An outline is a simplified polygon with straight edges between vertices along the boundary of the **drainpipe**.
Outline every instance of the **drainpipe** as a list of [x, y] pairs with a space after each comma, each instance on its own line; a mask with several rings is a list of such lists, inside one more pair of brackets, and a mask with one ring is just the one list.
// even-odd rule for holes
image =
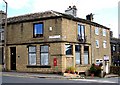
[[6, 36], [7, 24], [7, 11], [8, 3], [4, 0], [3, 0], [6, 5], [6, 11], [5, 22], [4, 35], [4, 70], [6, 70], [6, 53], [7, 55], [6, 50], [6, 39], [7, 41]]

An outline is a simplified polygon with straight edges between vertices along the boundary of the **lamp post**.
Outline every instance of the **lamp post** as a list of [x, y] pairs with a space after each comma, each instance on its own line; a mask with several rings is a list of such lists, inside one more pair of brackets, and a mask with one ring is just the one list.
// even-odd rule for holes
[[8, 3], [4, 0], [3, 0], [6, 5], [6, 8], [5, 12], [6, 10], [5, 21], [4, 34], [4, 70], [6, 70], [6, 39], [7, 41], [6, 36], [7, 24], [7, 11]]

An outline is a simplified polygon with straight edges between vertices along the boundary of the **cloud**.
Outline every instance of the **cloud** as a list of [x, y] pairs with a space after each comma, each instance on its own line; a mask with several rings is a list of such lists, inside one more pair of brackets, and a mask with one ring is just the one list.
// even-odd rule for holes
[[[95, 22], [102, 24], [106, 26], [110, 26], [107, 24], [111, 24], [112, 28], [112, 30], [117, 29], [117, 22], [119, 21], [115, 20], [117, 19], [117, 14], [115, 12], [114, 15], [112, 15], [113, 14], [112, 11], [108, 13], [104, 11], [109, 10], [113, 10], [114, 7], [116, 11], [117, 9], [119, 0], [58, 0], [60, 1], [56, 0], [6, 0], [8, 3], [8, 7], [13, 9], [24, 10], [25, 8], [30, 9], [29, 13], [34, 12], [41, 12], [51, 10], [53, 10], [64, 13], [64, 12], [68, 7], [68, 6], [72, 5], [70, 6], [76, 5], [78, 9], [77, 14], [78, 17], [82, 18], [86, 18], [86, 15], [90, 13], [95, 13], [96, 17], [95, 15]], [[3, 3], [2, 0], [0, 0], [0, 4]], [[116, 18], [114, 21], [113, 22], [113, 18]], [[109, 14], [110, 16], [111, 13], [111, 15], [112, 16], [108, 17]], [[115, 32], [116, 34], [118, 33], [116, 32]], [[111, 17], [113, 16], [114, 16], [115, 17]], [[107, 16], [107, 18], [105, 17]], [[103, 14], [104, 13], [106, 14]], [[105, 21], [102, 21], [103, 20]], [[108, 19], [109, 18], [109, 20]]]
[[23, 8], [28, 4], [29, 0], [6, 0], [8, 3], [9, 8], [16, 9], [22, 9]]

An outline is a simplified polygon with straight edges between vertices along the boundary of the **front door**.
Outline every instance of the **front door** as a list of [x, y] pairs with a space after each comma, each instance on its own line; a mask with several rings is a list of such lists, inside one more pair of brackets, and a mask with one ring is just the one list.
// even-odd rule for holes
[[11, 59], [11, 70], [16, 70], [16, 47], [10, 47]]

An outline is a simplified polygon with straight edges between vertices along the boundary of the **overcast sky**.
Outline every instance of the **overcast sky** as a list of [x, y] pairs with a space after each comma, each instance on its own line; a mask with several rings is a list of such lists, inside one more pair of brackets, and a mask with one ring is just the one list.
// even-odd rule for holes
[[[114, 37], [118, 37], [118, 1], [120, 0], [6, 0], [8, 3], [8, 17], [19, 16], [17, 15], [22, 15], [30, 13], [38, 12], [42, 12], [50, 10], [58, 11], [59, 12], [64, 13], [65, 10], [70, 6], [76, 5], [77, 9], [78, 9], [77, 13], [77, 17], [79, 17], [85, 19], [86, 17], [86, 15], [91, 13], [95, 14], [94, 17], [94, 22], [96, 22], [103, 25], [108, 27], [112, 29], [110, 30], [113, 31], [114, 35]], [[0, 10], [5, 10], [5, 2], [4, 4], [3, 0], [0, 0]]]

